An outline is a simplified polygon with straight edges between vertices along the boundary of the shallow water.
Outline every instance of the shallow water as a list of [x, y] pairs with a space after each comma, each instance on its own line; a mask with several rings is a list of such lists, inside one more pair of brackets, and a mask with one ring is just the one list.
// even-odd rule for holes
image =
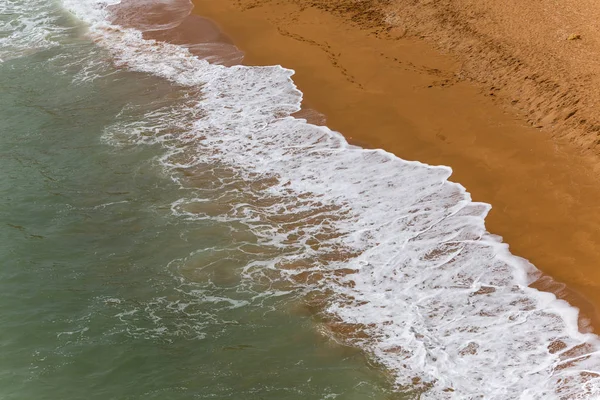
[[[0, 398], [15, 398], [314, 398], [373, 399], [410, 397], [433, 398], [585, 398], [599, 392], [598, 337], [578, 332], [577, 310], [551, 295], [527, 287], [539, 274], [530, 264], [509, 254], [507, 246], [485, 231], [486, 204], [473, 203], [464, 188], [447, 180], [452, 170], [401, 160], [386, 152], [350, 146], [340, 134], [289, 116], [300, 110], [301, 96], [285, 68], [231, 66], [240, 54], [218, 34], [207, 46], [184, 46], [186, 2], [166, 1], [151, 2], [66, 1], [59, 3], [14, 2], [3, 4], [3, 61], [0, 65], [1, 166], [7, 178], [2, 181], [2, 267], [0, 278], [0, 352]], [[163, 12], [172, 12], [183, 24], [153, 18]], [[151, 26], [179, 29], [178, 33], [151, 30]]]
[[[147, 110], [158, 99], [177, 96], [176, 90], [166, 81], [134, 72], [118, 71], [110, 65], [108, 56], [79, 34], [80, 28], [72, 20], [59, 44], [0, 64], [0, 195], [2, 201], [0, 209], [0, 399], [189, 399], [194, 398], [295, 399], [388, 399], [389, 387], [384, 376], [369, 366], [361, 352], [338, 344], [319, 334], [317, 319], [297, 307], [292, 296], [268, 298], [240, 284], [241, 269], [248, 257], [238, 252], [228, 224], [211, 221], [190, 221], [173, 215], [170, 204], [182, 196], [182, 189], [167, 176], [157, 159], [163, 152], [156, 146], [110, 144], [104, 134], [128, 103]], [[221, 254], [219, 268], [211, 267], [215, 252]], [[81, 77], [99, 75], [92, 81]]]

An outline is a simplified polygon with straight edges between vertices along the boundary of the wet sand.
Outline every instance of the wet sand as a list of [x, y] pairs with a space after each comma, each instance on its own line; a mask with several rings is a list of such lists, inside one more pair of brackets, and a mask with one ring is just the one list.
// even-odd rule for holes
[[295, 82], [305, 95], [305, 105], [324, 114], [329, 127], [342, 133], [351, 141], [364, 147], [385, 149], [404, 159], [451, 166], [454, 171], [452, 180], [463, 184], [472, 194], [474, 200], [492, 204], [493, 208], [487, 220], [488, 231], [504, 237], [514, 254], [528, 259], [542, 271], [566, 286], [542, 280], [535, 286], [553, 291], [582, 309], [586, 317], [591, 318], [597, 332], [600, 328], [600, 246], [600, 187], [593, 173], [595, 163], [565, 140], [530, 127], [525, 118], [507, 111], [494, 100], [494, 91], [482, 94], [481, 87], [461, 79], [459, 59], [439, 52], [423, 41], [402, 38], [404, 32], [392, 30], [382, 36], [380, 27], [357, 24], [348, 17], [327, 11], [308, 2], [245, 0], [195, 0], [195, 12], [216, 22], [246, 55], [244, 63], [248, 65], [279, 65], [296, 70]]

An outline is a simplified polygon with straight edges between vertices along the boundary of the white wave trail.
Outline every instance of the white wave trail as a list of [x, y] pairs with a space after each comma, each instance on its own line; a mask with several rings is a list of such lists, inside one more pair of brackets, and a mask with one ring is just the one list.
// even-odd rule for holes
[[56, 39], [65, 29], [56, 24], [59, 18], [56, 5], [52, 1], [20, 0], [2, 0], [0, 4], [0, 62], [15, 58], [41, 50], [59, 45]]
[[[507, 246], [485, 232], [484, 219], [491, 206], [473, 202], [463, 186], [447, 181], [452, 169], [405, 161], [381, 150], [367, 150], [349, 145], [340, 134], [289, 116], [300, 109], [301, 95], [291, 80], [293, 71], [279, 67], [218, 66], [199, 60], [182, 47], [145, 40], [139, 31], [111, 25], [106, 12], [107, 2], [88, 0], [64, 0], [65, 6], [90, 25], [92, 38], [111, 52], [117, 65], [166, 78], [179, 85], [201, 87], [202, 95], [195, 105], [197, 118], [184, 136], [168, 140], [180, 142], [163, 161], [172, 168], [219, 164], [232, 167], [248, 181], [270, 178], [260, 195], [278, 200], [266, 206], [239, 205], [230, 216], [246, 220], [271, 245], [295, 247], [299, 250], [286, 259], [275, 259], [262, 266], [275, 269], [287, 261], [308, 260], [311, 271], [321, 271], [325, 279], [321, 283], [334, 292], [327, 310], [342, 322], [358, 326], [369, 334], [351, 339], [394, 373], [399, 390], [422, 389], [421, 399], [591, 399], [600, 397], [600, 361], [598, 336], [578, 332], [578, 311], [554, 296], [528, 287], [533, 266], [509, 253]], [[336, 212], [323, 212], [320, 221], [287, 227], [272, 223], [273, 217], [287, 213], [298, 215], [321, 209]], [[326, 271], [351, 270], [343, 276], [328, 275]], [[163, 114], [165, 120], [156, 122], [169, 125], [168, 114]], [[321, 236], [325, 228], [337, 234]]]

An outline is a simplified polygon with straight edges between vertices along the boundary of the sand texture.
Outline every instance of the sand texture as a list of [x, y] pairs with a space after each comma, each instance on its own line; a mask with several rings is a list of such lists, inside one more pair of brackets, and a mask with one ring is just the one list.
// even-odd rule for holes
[[578, 1], [570, 0], [557, 2], [553, 0], [519, 1], [515, 0], [457, 0], [423, 1], [397, 0], [381, 6], [385, 15], [385, 22], [411, 36], [422, 37], [444, 50], [449, 51], [461, 60], [461, 75], [478, 83], [492, 96], [496, 96], [505, 104], [509, 104], [521, 112], [532, 125], [549, 131], [554, 135], [566, 138], [583, 150], [597, 154], [600, 150], [600, 125], [597, 113], [600, 99], [600, 34], [596, 26], [600, 18], [600, 2], [587, 0]]

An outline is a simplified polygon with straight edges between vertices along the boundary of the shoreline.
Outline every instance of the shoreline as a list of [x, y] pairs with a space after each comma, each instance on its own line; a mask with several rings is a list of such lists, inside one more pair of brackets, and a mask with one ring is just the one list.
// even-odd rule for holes
[[594, 270], [600, 254], [595, 245], [600, 242], [600, 208], [593, 201], [600, 193], [591, 173], [593, 166], [572, 147], [538, 131], [482, 95], [476, 86], [453, 78], [459, 71], [458, 61], [440, 53], [425, 43], [409, 39], [389, 39], [373, 35], [373, 28], [360, 29], [341, 17], [311, 6], [301, 7], [291, 1], [276, 4], [227, 0], [219, 2], [196, 0], [194, 13], [214, 20], [246, 55], [244, 65], [281, 65], [295, 70], [294, 80], [304, 95], [304, 105], [326, 115], [328, 127], [344, 134], [347, 139], [364, 147], [380, 147], [406, 160], [415, 160], [433, 165], [447, 165], [453, 168], [452, 180], [465, 186], [475, 200], [491, 204], [493, 208], [485, 223], [489, 231], [502, 236], [513, 254], [527, 259], [543, 272], [566, 286], [545, 278], [532, 286], [550, 291], [581, 309], [584, 317], [591, 319], [597, 332], [600, 327], [600, 273]]

